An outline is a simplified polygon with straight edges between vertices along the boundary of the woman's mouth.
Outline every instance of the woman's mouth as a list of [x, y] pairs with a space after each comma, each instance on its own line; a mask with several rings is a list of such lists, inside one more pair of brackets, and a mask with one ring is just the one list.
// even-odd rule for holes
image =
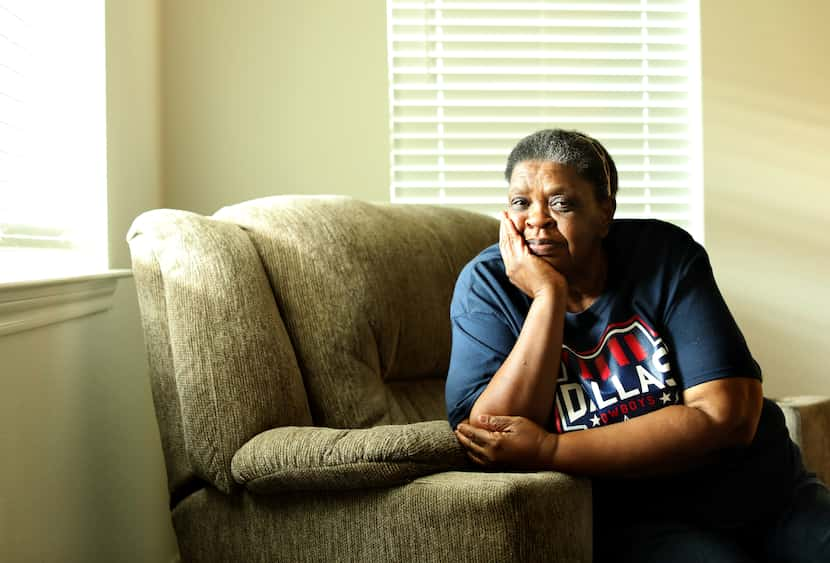
[[567, 247], [566, 243], [555, 241], [551, 239], [530, 239], [526, 241], [532, 254], [539, 256], [549, 256], [557, 253]]

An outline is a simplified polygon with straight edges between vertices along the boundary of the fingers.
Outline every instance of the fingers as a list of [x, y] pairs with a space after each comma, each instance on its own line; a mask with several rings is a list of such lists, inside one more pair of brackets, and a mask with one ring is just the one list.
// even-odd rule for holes
[[502, 211], [502, 215], [505, 225], [507, 231], [511, 236], [521, 238], [521, 234], [520, 233], [506, 211]]
[[499, 242], [503, 255], [505, 250], [512, 248], [513, 242], [509, 226], [510, 221], [504, 211], [500, 220], [499, 235]]
[[485, 459], [480, 457], [474, 453], [469, 450], [468, 449], [465, 453], [470, 460], [479, 465], [484, 466], [488, 466], [492, 464]]
[[462, 443], [481, 450], [483, 446], [487, 444], [489, 431], [467, 424], [461, 423], [456, 430], [456, 434]]
[[499, 248], [506, 267], [508, 271], [512, 270], [513, 266], [520, 258], [524, 254], [529, 253], [522, 236], [518, 231], [506, 212], [503, 212], [500, 224], [500, 229]]
[[507, 230], [504, 217], [503, 215], [500, 221], [499, 232], [499, 247], [503, 257], [505, 254], [506, 248], [509, 244]]
[[520, 254], [523, 249], [523, 239], [506, 212], [503, 212], [500, 227], [500, 234], [501, 236], [512, 251], [516, 254]]
[[488, 431], [470, 426], [470, 425], [462, 423], [458, 427], [455, 434], [460, 443], [466, 448], [468, 457], [477, 463], [484, 465], [492, 463], [487, 452], [488, 438], [487, 440]]
[[477, 423], [478, 427], [493, 431], [497, 431], [502, 432], [507, 431], [518, 417], [508, 416], [500, 416], [480, 415]]

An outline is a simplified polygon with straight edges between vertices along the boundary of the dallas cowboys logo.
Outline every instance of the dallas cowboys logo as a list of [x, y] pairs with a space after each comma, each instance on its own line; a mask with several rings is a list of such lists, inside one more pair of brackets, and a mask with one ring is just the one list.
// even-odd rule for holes
[[667, 405], [681, 402], [681, 391], [672, 375], [666, 344], [639, 316], [624, 322], [608, 326], [595, 349], [579, 352], [563, 344], [561, 365], [554, 405], [554, 415], [557, 431], [562, 432], [590, 428], [614, 422], [621, 422]]

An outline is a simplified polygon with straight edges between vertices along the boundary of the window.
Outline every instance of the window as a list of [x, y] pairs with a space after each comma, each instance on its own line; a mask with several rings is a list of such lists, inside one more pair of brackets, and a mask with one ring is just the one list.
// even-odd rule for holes
[[502, 175], [508, 153], [519, 139], [538, 129], [556, 127], [580, 130], [599, 139], [613, 156], [620, 172], [617, 217], [659, 217], [681, 225], [702, 241], [703, 225], [699, 41], [699, 6], [697, 0], [608, 0], [601, 2], [410, 1], [387, 0], [392, 151], [391, 200], [402, 203], [438, 203], [494, 213], [505, 206], [507, 187]]
[[58, 277], [99, 272], [107, 269], [105, 49], [104, 0], [0, 0], [0, 282]]

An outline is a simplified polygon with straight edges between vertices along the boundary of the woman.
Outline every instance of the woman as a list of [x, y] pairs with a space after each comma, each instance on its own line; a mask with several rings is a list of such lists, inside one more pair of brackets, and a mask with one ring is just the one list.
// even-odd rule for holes
[[830, 492], [803, 468], [798, 450], [789, 438], [780, 409], [762, 396], [761, 373], [717, 288], [705, 250], [680, 228], [655, 220], [613, 220], [618, 175], [612, 158], [598, 141], [578, 132], [544, 129], [520, 141], [509, 156], [505, 174], [509, 183], [508, 207], [501, 220], [500, 241], [470, 262], [458, 278], [451, 309], [453, 340], [446, 394], [448, 417], [469, 457], [480, 465], [553, 470], [594, 477], [595, 559], [621, 561], [830, 561]]

